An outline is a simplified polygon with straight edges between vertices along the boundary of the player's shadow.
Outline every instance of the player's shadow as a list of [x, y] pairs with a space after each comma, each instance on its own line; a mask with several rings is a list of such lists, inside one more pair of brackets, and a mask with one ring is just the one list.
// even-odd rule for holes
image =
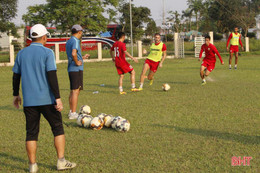
[[180, 132], [188, 133], [201, 136], [208, 137], [213, 137], [221, 139], [231, 141], [235, 141], [244, 144], [259, 145], [260, 143], [260, 136], [251, 136], [247, 135], [230, 133], [226, 132], [221, 132], [209, 130], [197, 129], [191, 128], [187, 128], [179, 127], [171, 125], [167, 125], [153, 124], [153, 126], [169, 128], [175, 129], [173, 130]]
[[[22, 170], [27, 172], [28, 170], [28, 168], [21, 167], [16, 165], [17, 164], [11, 164], [6, 162], [2, 162], [3, 159], [6, 159], [13, 162], [19, 162], [23, 164], [28, 166], [29, 164], [28, 165], [28, 160], [23, 159], [19, 157], [15, 156], [2, 152], [0, 152], [0, 164], [2, 168], [5, 167], [12, 169], [20, 170], [20, 171]], [[56, 170], [56, 166], [55, 165], [51, 166], [53, 165], [49, 165], [42, 163], [38, 163], [39, 167], [44, 167], [53, 171], [54, 170]]]
[[[89, 130], [94, 131], [90, 128], [88, 128], [80, 127], [77, 123], [73, 122], [63, 122], [67, 127], [78, 128], [84, 130]], [[100, 130], [105, 131], [112, 131], [116, 132], [117, 131], [111, 128], [104, 127]]]

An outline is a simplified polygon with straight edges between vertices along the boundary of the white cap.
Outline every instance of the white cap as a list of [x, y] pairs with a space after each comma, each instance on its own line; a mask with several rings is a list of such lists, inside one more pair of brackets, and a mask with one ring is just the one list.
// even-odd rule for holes
[[[35, 25], [31, 28], [30, 33], [31, 38], [38, 38], [43, 36], [49, 34], [49, 33], [46, 28], [46, 27], [41, 24], [37, 24]], [[36, 33], [38, 35], [34, 36], [32, 35], [32, 33]]]
[[75, 29], [78, 33], [78, 31], [83, 31], [83, 29], [80, 25], [76, 24], [77, 25], [73, 25], [71, 30]]

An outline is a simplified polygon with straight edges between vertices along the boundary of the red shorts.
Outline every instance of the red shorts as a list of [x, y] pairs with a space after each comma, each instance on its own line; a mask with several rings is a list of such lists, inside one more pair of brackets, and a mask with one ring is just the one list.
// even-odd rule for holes
[[215, 67], [215, 63], [210, 62], [206, 61], [202, 61], [201, 67], [202, 66], [206, 67], [209, 72], [212, 72], [213, 71]]
[[147, 59], [146, 58], [145, 63], [149, 65], [151, 71], [153, 71], [155, 73], [157, 70], [160, 62], [155, 62], [149, 59]]
[[133, 67], [128, 63], [127, 62], [119, 65], [116, 65], [117, 71], [119, 75], [120, 75], [131, 72], [133, 71]]
[[235, 46], [231, 45], [230, 48], [230, 53], [234, 53], [239, 52], [239, 46]]

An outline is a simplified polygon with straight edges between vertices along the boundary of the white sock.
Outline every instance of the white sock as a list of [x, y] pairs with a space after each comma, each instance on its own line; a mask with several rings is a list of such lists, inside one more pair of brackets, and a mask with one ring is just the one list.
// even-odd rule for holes
[[135, 84], [136, 83], [132, 83], [131, 85], [133, 90], [136, 86], [135, 85]]
[[231, 66], [233, 65], [229, 65], [229, 68], [233, 67]]
[[206, 82], [206, 79], [204, 77], [203, 82]]
[[237, 64], [235, 64], [235, 67], [237, 67]]
[[119, 87], [119, 91], [122, 92], [123, 92], [123, 87]]
[[143, 83], [140, 83], [140, 88], [143, 88]]
[[65, 161], [65, 157], [63, 157], [61, 158], [57, 159], [62, 162]]

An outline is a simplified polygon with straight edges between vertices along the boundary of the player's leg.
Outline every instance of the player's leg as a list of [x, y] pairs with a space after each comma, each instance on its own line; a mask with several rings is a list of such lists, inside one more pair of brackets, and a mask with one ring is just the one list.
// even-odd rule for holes
[[131, 91], [135, 92], [138, 91], [140, 90], [136, 88], [135, 83], [135, 74], [136, 74], [134, 70], [133, 69], [130, 73], [131, 89]]
[[202, 85], [205, 85], [206, 84], [205, 73], [204, 75], [206, 67], [202, 65], [200, 71], [200, 76], [202, 80]]
[[37, 172], [38, 168], [36, 161], [36, 157], [37, 143], [39, 131], [40, 116], [40, 112], [38, 111], [37, 107], [24, 107], [24, 111], [26, 119], [26, 149], [29, 161], [29, 168], [30, 172]]
[[119, 77], [118, 86], [119, 84], [119, 91], [121, 95], [123, 95], [127, 93], [123, 91], [123, 84], [124, 74], [120, 74]]
[[145, 75], [149, 68], [150, 68], [148, 64], [146, 63], [144, 63], [142, 72], [140, 78], [140, 85], [139, 89], [142, 90], [143, 88], [144, 81], [145, 79]]
[[208, 70], [207, 69], [204, 76], [207, 77], [209, 76], [211, 72]]
[[[232, 66], [233, 52], [230, 52], [229, 64], [229, 68], [231, 71]], [[230, 51], [232, 51], [231, 49]]]
[[78, 97], [80, 92], [80, 88], [72, 90], [71, 89], [70, 98], [70, 104], [71, 108], [70, 106], [71, 113], [69, 118], [72, 119], [76, 119], [77, 117], [76, 112], [78, 101]]
[[154, 84], [153, 83], [154, 77], [155, 72], [154, 72], [150, 70], [150, 71], [147, 78], [148, 78], [149, 81], [150, 79], [150, 85]]
[[235, 69], [237, 69], [238, 59], [238, 52], [235, 52]]

